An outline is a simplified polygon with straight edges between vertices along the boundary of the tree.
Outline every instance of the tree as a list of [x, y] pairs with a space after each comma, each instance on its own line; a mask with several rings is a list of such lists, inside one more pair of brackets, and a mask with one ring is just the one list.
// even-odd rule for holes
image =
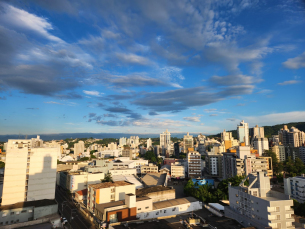
[[96, 159], [96, 156], [92, 155], [91, 156], [90, 158], [92, 159]]
[[91, 150], [90, 153], [91, 155], [96, 152], [98, 151], [96, 150]]
[[4, 168], [5, 167], [5, 163], [1, 161], [0, 162], [0, 168]]
[[61, 160], [60, 162], [57, 158], [57, 164], [64, 164]]
[[111, 173], [108, 172], [105, 176], [104, 179], [101, 180], [102, 183], [107, 182], [113, 182]]

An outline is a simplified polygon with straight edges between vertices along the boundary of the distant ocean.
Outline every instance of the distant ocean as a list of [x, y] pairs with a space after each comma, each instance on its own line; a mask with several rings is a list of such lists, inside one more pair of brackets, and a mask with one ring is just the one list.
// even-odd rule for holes
[[[45, 141], [56, 140], [58, 140], [70, 138], [74, 139], [77, 138], [90, 138], [90, 137], [99, 139], [108, 138], [114, 138], [118, 139], [122, 137], [138, 136], [141, 138], [156, 138], [160, 136], [160, 134], [138, 134], [134, 133], [130, 134], [126, 133], [61, 133], [59, 134], [49, 134], [25, 135], [0, 135], [0, 141], [5, 142], [7, 142], [9, 138], [10, 139], [16, 139], [20, 138], [21, 139], [25, 139], [27, 136], [27, 139], [34, 138], [38, 135], [40, 135], [40, 138]], [[173, 133], [172, 132], [171, 137], [175, 137], [182, 138], [187, 133]], [[200, 133], [189, 133], [192, 135], [196, 136]]]

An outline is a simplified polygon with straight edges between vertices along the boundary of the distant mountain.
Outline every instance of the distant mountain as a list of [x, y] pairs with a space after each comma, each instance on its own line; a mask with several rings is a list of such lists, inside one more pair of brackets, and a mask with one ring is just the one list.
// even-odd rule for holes
[[[301, 131], [304, 131], [305, 133], [305, 122], [291, 122], [293, 123], [279, 124], [271, 126], [263, 126], [264, 128], [265, 137], [268, 138], [269, 138], [273, 135], [277, 135], [279, 130], [285, 125], [287, 125], [289, 129], [290, 128], [293, 126], [297, 128]], [[232, 136], [235, 138], [237, 138], [237, 130], [231, 130], [226, 132], [232, 132]], [[208, 137], [221, 137], [221, 133], [215, 135], [211, 135]]]

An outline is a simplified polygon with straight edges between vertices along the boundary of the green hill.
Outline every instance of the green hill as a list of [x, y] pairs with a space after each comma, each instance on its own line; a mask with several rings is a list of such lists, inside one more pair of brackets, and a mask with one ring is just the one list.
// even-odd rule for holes
[[[264, 128], [265, 137], [268, 138], [269, 138], [273, 135], [277, 135], [279, 130], [285, 125], [287, 125], [289, 129], [290, 128], [293, 126], [297, 128], [301, 131], [304, 131], [305, 133], [305, 122], [291, 122], [293, 123], [279, 124], [272, 126], [263, 126]], [[231, 130], [226, 132], [232, 132], [232, 136], [235, 138], [237, 138], [237, 130]], [[221, 133], [214, 135], [210, 135], [209, 137], [219, 138], [221, 137]]]

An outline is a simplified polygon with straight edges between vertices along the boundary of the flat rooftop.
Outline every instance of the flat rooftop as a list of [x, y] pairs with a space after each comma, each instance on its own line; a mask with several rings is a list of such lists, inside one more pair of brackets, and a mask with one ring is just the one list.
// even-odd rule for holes
[[157, 192], [161, 191], [172, 190], [171, 188], [162, 186], [154, 186], [152, 187], [148, 187], [140, 189], [137, 189], [136, 191], [136, 195], [137, 197], [141, 197], [145, 196], [149, 193]]
[[51, 205], [57, 205], [57, 202], [53, 199], [45, 199], [41, 200], [33, 201], [21, 202], [9, 205], [0, 206], [0, 211], [7, 210], [22, 208], [29, 207], [39, 207]]
[[125, 186], [129, 185], [133, 185], [132, 183], [124, 181], [118, 181], [114, 182], [107, 182], [96, 184], [92, 184], [88, 186], [91, 187], [95, 189], [99, 189], [112, 187]]
[[166, 208], [170, 207], [174, 207], [181, 204], [185, 204], [199, 201], [193, 197], [185, 197], [187, 198], [182, 198], [169, 200], [153, 203], [153, 210]]
[[163, 185], [165, 182], [165, 178], [166, 180], [167, 174], [165, 173], [162, 174], [158, 173], [149, 173], [145, 175], [142, 179], [143, 182], [148, 186]]

